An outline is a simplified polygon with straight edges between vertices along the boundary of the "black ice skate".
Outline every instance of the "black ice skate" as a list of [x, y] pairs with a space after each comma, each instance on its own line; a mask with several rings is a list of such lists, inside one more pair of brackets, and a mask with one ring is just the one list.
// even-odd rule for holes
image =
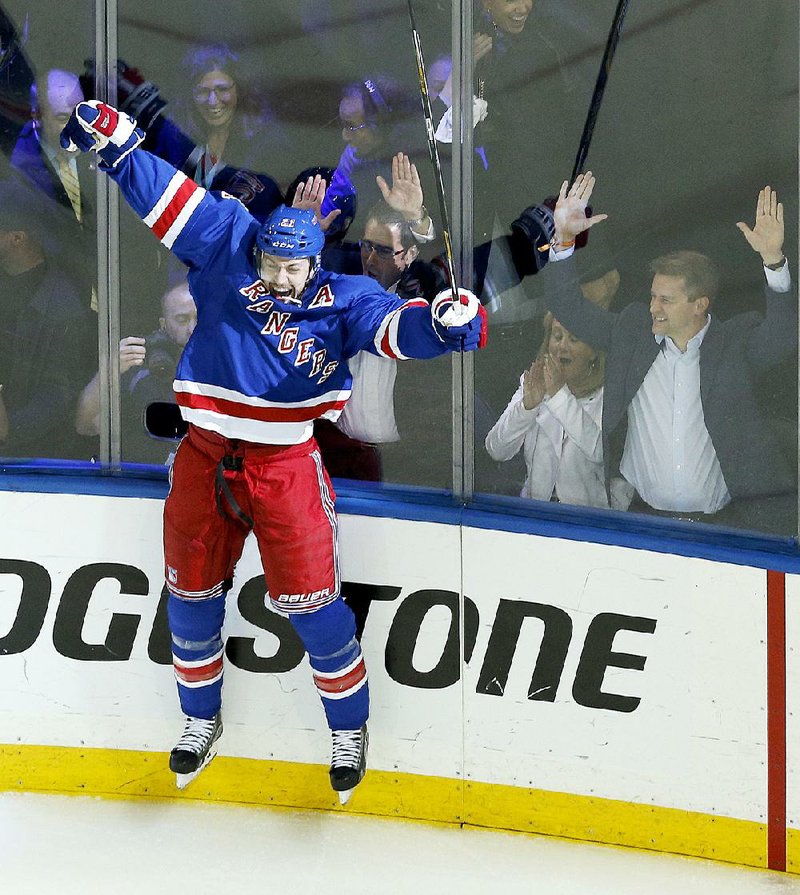
[[366, 724], [357, 730], [332, 730], [332, 759], [329, 773], [332, 788], [338, 793], [341, 805], [346, 804], [350, 797], [354, 788], [364, 777], [366, 770], [366, 762], [368, 743], [368, 733]]
[[213, 719], [209, 720], [188, 716], [182, 736], [170, 754], [169, 767], [176, 775], [176, 784], [179, 789], [185, 788], [210, 763], [217, 753], [215, 744], [223, 730], [221, 714], [217, 714]]

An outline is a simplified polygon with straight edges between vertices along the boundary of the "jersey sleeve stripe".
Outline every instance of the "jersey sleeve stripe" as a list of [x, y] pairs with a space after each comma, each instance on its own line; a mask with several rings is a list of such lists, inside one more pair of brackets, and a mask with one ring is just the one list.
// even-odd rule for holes
[[166, 248], [171, 249], [175, 241], [185, 227], [192, 214], [203, 199], [204, 193], [196, 188], [189, 197], [177, 216], [174, 222], [164, 236], [161, 241]]
[[381, 323], [375, 335], [374, 344], [380, 355], [389, 358], [403, 360], [407, 359], [400, 349], [398, 339], [401, 314], [406, 309], [412, 307], [427, 307], [428, 303], [423, 299], [415, 299], [406, 302], [388, 314]]
[[[163, 241], [187, 208], [187, 204], [191, 203], [191, 212], [198, 204], [205, 192], [195, 183], [180, 172], [175, 172], [157, 203], [144, 219], [145, 224], [150, 227], [156, 237]], [[173, 243], [180, 230], [172, 236]]]

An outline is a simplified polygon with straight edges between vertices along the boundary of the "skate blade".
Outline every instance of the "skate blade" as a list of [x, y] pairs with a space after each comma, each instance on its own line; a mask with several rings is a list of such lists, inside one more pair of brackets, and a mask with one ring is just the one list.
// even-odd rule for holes
[[341, 805], [343, 806], [347, 804], [354, 790], [353, 788], [348, 790], [344, 790], [337, 793]]
[[191, 782], [195, 780], [210, 763], [217, 754], [217, 750], [212, 747], [207, 755], [199, 767], [193, 772], [186, 774], [176, 774], [176, 785], [179, 790], [185, 789]]

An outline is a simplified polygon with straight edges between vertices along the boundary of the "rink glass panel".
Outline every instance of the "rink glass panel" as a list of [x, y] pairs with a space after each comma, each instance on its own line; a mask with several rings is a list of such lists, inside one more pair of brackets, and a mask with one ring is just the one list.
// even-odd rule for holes
[[[648, 261], [676, 248], [694, 248], [711, 256], [723, 274], [719, 318], [763, 307], [761, 265], [734, 225], [739, 219], [752, 223], [756, 192], [768, 182], [786, 204], [786, 253], [796, 274], [797, 10], [786, 0], [775, 0], [754, 12], [733, 0], [711, 5], [663, 1], [629, 8], [586, 164], [599, 178], [592, 206], [609, 214], [578, 255], [583, 278], [617, 270], [620, 283], [611, 308], [649, 297]], [[345, 85], [382, 77], [398, 82], [413, 107], [404, 147], [418, 160], [426, 189], [425, 202], [441, 227], [415, 88], [415, 71], [406, 10], [401, 5], [353, 2], [338, 4], [300, 3], [265, 14], [259, 4], [242, 2], [227, 7], [224, 19], [200, 2], [177, 14], [156, 3], [76, 4], [68, 26], [54, 23], [45, 3], [7, 3], [2, 7], [17, 32], [32, 74], [56, 67], [79, 74], [95, 53], [95, 15], [108, 11], [108, 49], [158, 85], [168, 104], [165, 113], [191, 135], [199, 135], [186, 56], [196, 45], [224, 42], [235, 55], [249, 114], [249, 139], [232, 148], [231, 164], [270, 175], [282, 190], [306, 166], [336, 166], [344, 146], [338, 107]], [[454, 491], [520, 513], [539, 513], [541, 502], [518, 498], [526, 476], [522, 455], [501, 464], [490, 459], [483, 443], [537, 352], [542, 335], [543, 277], [529, 277], [517, 285], [499, 247], [489, 258], [486, 292], [490, 339], [488, 348], [455, 376], [451, 359], [401, 364], [394, 392], [399, 441], [380, 448], [383, 483]], [[503, 105], [518, 112], [492, 139], [501, 159], [487, 178], [482, 156], [473, 151], [474, 190], [464, 181], [457, 195], [451, 193], [452, 158], [441, 145], [447, 196], [451, 209], [474, 207], [472, 241], [499, 236], [525, 207], [555, 194], [561, 180], [570, 175], [616, 2], [607, 0], [575, 15], [561, 5], [538, 0], [519, 35], [534, 48], [517, 76], [501, 78]], [[44, 459], [99, 460], [101, 468], [143, 462], [159, 477], [172, 446], [144, 436], [139, 407], [125, 399], [132, 372], [119, 379], [115, 346], [127, 335], [148, 339], [160, 330], [161, 297], [180, 281], [181, 271], [123, 204], [118, 213], [112, 196], [85, 196], [89, 206], [108, 215], [108, 230], [119, 239], [118, 304], [113, 295], [86, 319], [101, 335], [77, 356], [70, 375], [75, 384], [102, 374], [100, 433], [79, 437], [70, 421], [77, 385], [72, 385], [64, 420], [33, 455]], [[792, 362], [777, 366], [756, 383], [762, 407], [790, 462], [796, 464], [796, 369]], [[431, 3], [416, 10], [428, 67], [451, 51], [451, 4]], [[96, 238], [59, 254], [79, 281], [113, 281], [117, 270], [112, 250], [97, 269]], [[787, 536], [797, 533], [794, 492], [770, 518], [752, 521], [753, 531]], [[452, 439], [454, 396], [460, 393], [459, 374], [475, 389], [461, 417], [472, 451]], [[707, 34], [713, 34], [720, 51], [707, 63]], [[368, 199], [347, 236], [357, 241]], [[479, 6], [474, 12], [474, 31], [487, 28]], [[19, 99], [24, 74], [7, 88]], [[112, 96], [116, 87], [100, 79], [99, 92]], [[51, 235], [62, 231], [48, 218]]]
[[75, 416], [79, 395], [98, 369], [98, 346], [96, 217], [97, 211], [95, 161], [81, 158], [72, 162], [70, 183], [78, 208], [74, 211], [56, 168], [68, 158], [58, 150], [58, 136], [68, 104], [79, 96], [79, 74], [95, 50], [94, 5], [88, 2], [75, 2], [68, 17], [53, 15], [52, 5], [42, 2], [13, 2], [0, 5], [0, 178], [3, 182], [2, 251], [0, 274], [3, 286], [0, 362], [1, 399], [8, 423], [8, 434], [0, 442], [1, 463], [16, 468], [33, 465], [61, 465], [63, 461], [88, 461], [99, 453], [99, 439], [76, 433]]
[[[762, 262], [734, 225], [738, 220], [753, 224], [758, 189], [771, 184], [785, 205], [786, 237], [784, 247], [794, 281], [797, 277], [797, 5], [786, 0], [774, 0], [754, 10], [735, 0], [707, 4], [659, 0], [645, 4], [630, 4], [585, 165], [598, 179], [591, 206], [610, 218], [592, 230], [587, 247], [576, 253], [582, 281], [599, 283], [611, 271], [610, 287], [620, 281], [611, 308], [618, 311], [632, 301], [650, 302], [650, 260], [675, 250], [690, 249], [710, 256], [720, 271], [722, 284], [712, 314], [720, 321], [747, 311], [764, 311]], [[542, 51], [516, 79], [506, 72], [519, 149], [511, 159], [511, 172], [490, 182], [493, 202], [504, 211], [503, 226], [526, 205], [556, 193], [561, 181], [570, 177], [617, 0], [605, 0], [580, 8], [537, 1], [522, 33]], [[545, 277], [529, 277], [518, 287], [509, 286], [509, 268], [501, 252], [494, 251], [489, 268], [490, 347], [475, 358], [475, 491], [518, 498], [525, 482], [526, 469], [521, 450], [511, 461], [494, 462], [484, 447], [484, 438], [503, 412], [542, 342]], [[777, 365], [755, 381], [755, 396], [791, 468], [797, 466], [797, 364], [789, 361]], [[761, 515], [741, 522], [743, 528], [790, 537], [796, 533], [796, 489], [789, 489]], [[482, 187], [475, 173], [476, 230]], [[542, 510], [541, 501], [520, 500], [534, 515]], [[619, 511], [607, 523], [617, 525]]]
[[[356, 2], [335, 4], [303, 3], [265, 7], [252, 1], [226, 5], [225, 15], [201, 2], [176, 11], [156, 2], [119, 4], [119, 56], [158, 86], [168, 103], [162, 114], [199, 145], [213, 150], [214, 132], [222, 129], [213, 116], [232, 118], [221, 162], [272, 182], [265, 188], [284, 191], [301, 171], [317, 166], [335, 168], [346, 146], [339, 105], [347, 88], [359, 87], [365, 119], [345, 115], [345, 125], [366, 126], [346, 132], [357, 154], [352, 179], [359, 192], [356, 216], [346, 235], [350, 250], [339, 254], [337, 270], [362, 272], [358, 241], [362, 238], [367, 210], [381, 197], [374, 177], [380, 173], [390, 179], [391, 156], [399, 150], [411, 154], [429, 191], [423, 198], [440, 228], [417, 85], [412, 39], [407, 10], [401, 4]], [[377, 448], [383, 470], [375, 477], [385, 482], [450, 489], [452, 481], [451, 360], [399, 364], [395, 393], [397, 426], [401, 440]], [[121, 337], [135, 335], [149, 338], [159, 327], [161, 296], [175, 286], [183, 272], [123, 206], [120, 212], [121, 248]], [[122, 379], [122, 460], [163, 464], [171, 446], [150, 442], [141, 432], [141, 401], [130, 400], [127, 389], [134, 371]], [[450, 51], [450, 12], [420, 4], [419, 23], [431, 59]], [[202, 59], [216, 44], [227, 61], [222, 71]], [[264, 192], [253, 202], [245, 195], [244, 202], [259, 217]], [[205, 92], [216, 83], [224, 91], [217, 103]], [[160, 376], [165, 398], [169, 398], [170, 376]], [[438, 240], [430, 249], [422, 248], [429, 258], [442, 247]], [[377, 85], [377, 96], [364, 82]]]

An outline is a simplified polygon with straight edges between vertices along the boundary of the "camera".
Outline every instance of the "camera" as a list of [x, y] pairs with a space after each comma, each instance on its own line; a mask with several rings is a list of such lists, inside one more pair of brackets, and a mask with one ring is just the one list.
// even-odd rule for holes
[[165, 373], [173, 377], [182, 349], [163, 332], [159, 330], [145, 337], [145, 367], [154, 373]]

